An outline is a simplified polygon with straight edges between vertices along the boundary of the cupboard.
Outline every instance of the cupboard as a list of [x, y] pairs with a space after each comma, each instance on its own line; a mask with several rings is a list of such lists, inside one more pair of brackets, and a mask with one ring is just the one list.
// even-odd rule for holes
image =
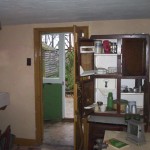
[[[77, 56], [76, 73], [76, 80], [78, 84], [78, 100], [80, 112], [82, 118], [87, 118], [87, 122], [89, 123], [88, 145], [88, 149], [92, 149], [94, 142], [95, 138], [103, 138], [104, 130], [126, 130], [126, 123], [120, 123], [118, 122], [114, 123], [111, 121], [118, 118], [124, 120], [129, 114], [131, 118], [132, 117], [139, 116], [137, 117], [145, 122], [145, 130], [148, 131], [149, 127], [149, 107], [150, 109], [149, 95], [149, 35], [145, 34], [121, 34], [119, 35], [93, 35], [88, 39], [80, 38], [78, 44]], [[106, 111], [102, 112], [95, 109], [99, 101], [106, 105]], [[107, 98], [110, 91], [113, 96], [113, 105], [111, 109], [108, 109], [108, 102]], [[126, 109], [127, 104], [134, 102], [136, 106], [136, 112], [131, 112], [131, 107], [128, 113]], [[108, 122], [101, 121], [101, 117], [105, 117]], [[92, 117], [92, 120], [88, 119]]]

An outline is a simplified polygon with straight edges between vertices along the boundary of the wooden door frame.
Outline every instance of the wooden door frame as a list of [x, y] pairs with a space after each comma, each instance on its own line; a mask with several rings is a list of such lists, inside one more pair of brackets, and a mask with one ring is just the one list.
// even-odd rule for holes
[[[42, 76], [43, 76], [41, 71], [42, 69], [42, 65], [41, 67], [42, 62], [41, 53], [41, 34], [46, 33], [55, 33], [72, 32], [72, 34], [74, 30], [73, 26], [71, 27], [64, 27], [46, 28], [34, 28], [34, 69], [35, 87], [35, 117], [36, 133], [36, 142], [37, 144], [41, 144], [43, 140], [43, 111], [42, 94]], [[88, 33], [88, 26], [79, 26], [83, 29], [81, 30], [85, 30], [85, 33], [89, 34]]]

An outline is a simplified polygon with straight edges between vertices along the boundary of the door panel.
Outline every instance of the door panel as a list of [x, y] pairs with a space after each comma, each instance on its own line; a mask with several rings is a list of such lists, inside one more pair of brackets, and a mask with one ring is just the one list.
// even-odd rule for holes
[[62, 99], [64, 99], [64, 95], [65, 91], [64, 84], [62, 84], [65, 80], [64, 73], [65, 59], [64, 40], [64, 33], [46, 33], [41, 36], [42, 42], [42, 52], [43, 80], [43, 102], [44, 108], [43, 106], [44, 116], [44, 120], [56, 121], [60, 121], [61, 120], [64, 113], [63, 114], [62, 107]]
[[82, 28], [75, 26], [74, 27], [74, 41], [75, 53], [75, 57], [74, 61], [75, 59], [74, 65], [75, 71], [74, 71], [75, 76], [74, 80], [75, 78], [74, 91], [74, 150], [83, 150], [84, 144], [84, 139], [82, 125], [82, 121], [81, 106], [80, 108], [82, 95], [81, 90], [81, 84], [79, 78], [78, 79], [79, 70], [77, 66], [78, 66], [78, 60], [77, 62], [78, 58], [77, 59], [78, 55], [78, 43], [79, 37], [82, 37], [84, 35], [85, 38], [88, 38], [88, 28]]
[[146, 40], [141, 38], [140, 39], [132, 38], [124, 38], [122, 42], [122, 53], [123, 57], [122, 64], [122, 69], [123, 67], [122, 74], [125, 76], [144, 76], [146, 71]]
[[82, 117], [86, 116], [85, 117], [92, 112], [93, 112], [93, 109], [84, 109], [84, 107], [91, 105], [94, 103], [94, 83], [93, 79], [89, 79], [87, 80], [82, 82], [82, 90], [80, 91], [83, 91], [82, 96], [82, 107], [81, 105], [82, 109]]
[[60, 84], [50, 84], [47, 83], [43, 84], [43, 105], [44, 120], [49, 120], [54, 122], [55, 121], [61, 121], [62, 117], [62, 101], [59, 100], [62, 98], [61, 90], [62, 92], [62, 85]]

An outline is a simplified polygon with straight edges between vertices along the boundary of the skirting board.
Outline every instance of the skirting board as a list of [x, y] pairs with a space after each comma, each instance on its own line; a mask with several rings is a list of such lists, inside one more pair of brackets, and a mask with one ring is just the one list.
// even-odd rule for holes
[[37, 144], [37, 141], [33, 139], [25, 139], [21, 138], [17, 138], [16, 137], [15, 142], [14, 144], [20, 146], [32, 146]]

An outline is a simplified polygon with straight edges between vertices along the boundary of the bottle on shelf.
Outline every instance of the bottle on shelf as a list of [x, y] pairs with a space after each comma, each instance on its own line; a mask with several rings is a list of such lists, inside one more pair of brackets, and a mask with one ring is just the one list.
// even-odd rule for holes
[[127, 103], [126, 108], [126, 113], [127, 115], [130, 111], [129, 110], [129, 105]]
[[108, 93], [107, 102], [107, 110], [112, 110], [113, 108], [113, 93], [111, 92]]

